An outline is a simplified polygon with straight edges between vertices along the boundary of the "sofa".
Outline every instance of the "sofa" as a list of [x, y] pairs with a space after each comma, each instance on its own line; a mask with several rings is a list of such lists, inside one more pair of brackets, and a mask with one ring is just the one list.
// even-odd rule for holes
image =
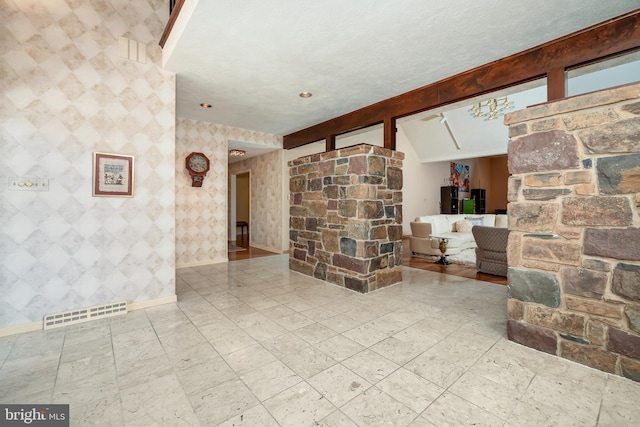
[[451, 255], [459, 253], [464, 249], [473, 248], [477, 246], [472, 233], [472, 226], [477, 225], [507, 228], [507, 215], [484, 214], [480, 215], [462, 214], [439, 214], [418, 217], [410, 223], [412, 234], [410, 238], [410, 249], [412, 254], [441, 255], [438, 239], [429, 237], [433, 234], [441, 236], [445, 236], [449, 239], [447, 245], [446, 255]]
[[506, 277], [508, 268], [507, 257], [507, 250], [509, 230], [505, 228], [482, 226], [473, 226], [472, 231], [477, 247], [475, 248], [476, 258], [476, 267], [478, 272], [481, 272]]

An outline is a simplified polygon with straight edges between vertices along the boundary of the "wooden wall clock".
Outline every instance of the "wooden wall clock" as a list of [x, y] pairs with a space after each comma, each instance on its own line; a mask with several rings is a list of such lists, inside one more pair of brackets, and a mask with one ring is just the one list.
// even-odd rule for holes
[[191, 152], [186, 158], [185, 162], [187, 171], [188, 171], [192, 179], [192, 187], [202, 187], [203, 181], [207, 173], [210, 169], [210, 162], [206, 155], [202, 153], [198, 152]]

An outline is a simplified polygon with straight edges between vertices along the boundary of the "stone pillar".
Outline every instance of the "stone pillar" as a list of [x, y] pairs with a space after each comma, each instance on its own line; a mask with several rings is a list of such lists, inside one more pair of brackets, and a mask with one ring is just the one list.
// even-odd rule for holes
[[510, 235], [508, 250], [508, 336], [510, 340], [605, 371], [640, 381], [640, 84], [633, 84], [533, 107], [507, 115], [504, 120], [509, 127], [508, 161], [510, 174], [508, 196], [508, 207]]
[[290, 172], [290, 269], [363, 293], [403, 281], [400, 267], [402, 259], [402, 169], [404, 154], [379, 147], [363, 144], [346, 148], [299, 158], [289, 162]]

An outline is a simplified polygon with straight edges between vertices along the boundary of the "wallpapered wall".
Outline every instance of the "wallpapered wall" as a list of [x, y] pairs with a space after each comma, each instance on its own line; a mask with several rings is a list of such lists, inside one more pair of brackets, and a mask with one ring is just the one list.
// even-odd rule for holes
[[[251, 171], [250, 178], [250, 242], [253, 246], [280, 253], [282, 252], [283, 218], [282, 200], [283, 176], [282, 170], [283, 150], [269, 152], [260, 156], [248, 159], [230, 164], [230, 173], [239, 173]], [[288, 210], [286, 214], [288, 220]]]
[[[227, 261], [228, 176], [228, 140], [246, 142], [282, 148], [282, 138], [274, 135], [227, 126], [181, 118], [176, 118], [176, 151], [175, 164], [176, 186], [176, 266], [182, 267]], [[282, 173], [275, 173], [270, 165], [279, 158], [277, 153], [283, 150], [277, 151], [243, 161], [241, 166], [234, 164], [234, 168], [241, 167], [243, 172], [252, 169], [252, 219], [255, 210], [261, 213], [260, 225], [252, 230], [252, 241], [259, 245], [268, 246], [272, 240], [271, 235], [275, 233], [280, 240], [281, 226], [275, 227], [270, 222], [271, 216], [278, 215], [279, 222], [282, 210], [274, 213], [268, 200], [273, 191], [271, 187], [282, 188]], [[201, 188], [191, 187], [191, 180], [185, 168], [185, 157], [193, 151], [204, 153], [209, 158], [211, 168]]]
[[[166, 1], [139, 0], [124, 13], [118, 13], [124, 5], [110, 1], [36, 2], [5, 0], [0, 9], [2, 24], [1, 90], [0, 197], [0, 328], [42, 320], [47, 313], [122, 300], [141, 302], [175, 295], [175, 201], [174, 194], [175, 80], [173, 74], [161, 70], [161, 51], [157, 43], [169, 15]], [[92, 197], [92, 155], [94, 151], [135, 155], [134, 198], [112, 198]], [[125, 35], [147, 45], [147, 64], [118, 58], [118, 38]], [[49, 179], [50, 190], [41, 192], [8, 190], [9, 177], [37, 177]]]

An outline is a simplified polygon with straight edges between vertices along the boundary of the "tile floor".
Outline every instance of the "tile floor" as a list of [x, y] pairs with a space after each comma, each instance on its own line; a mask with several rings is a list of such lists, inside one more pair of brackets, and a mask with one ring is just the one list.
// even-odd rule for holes
[[508, 426], [637, 426], [640, 419], [640, 385], [508, 342], [505, 338], [505, 286], [404, 267], [404, 283], [363, 296], [287, 270], [287, 256], [281, 255], [180, 270], [177, 283], [178, 303], [133, 312], [128, 315], [45, 332], [36, 332], [0, 338], [0, 403], [70, 403], [72, 425], [183, 426], [450, 426], [467, 425]]

